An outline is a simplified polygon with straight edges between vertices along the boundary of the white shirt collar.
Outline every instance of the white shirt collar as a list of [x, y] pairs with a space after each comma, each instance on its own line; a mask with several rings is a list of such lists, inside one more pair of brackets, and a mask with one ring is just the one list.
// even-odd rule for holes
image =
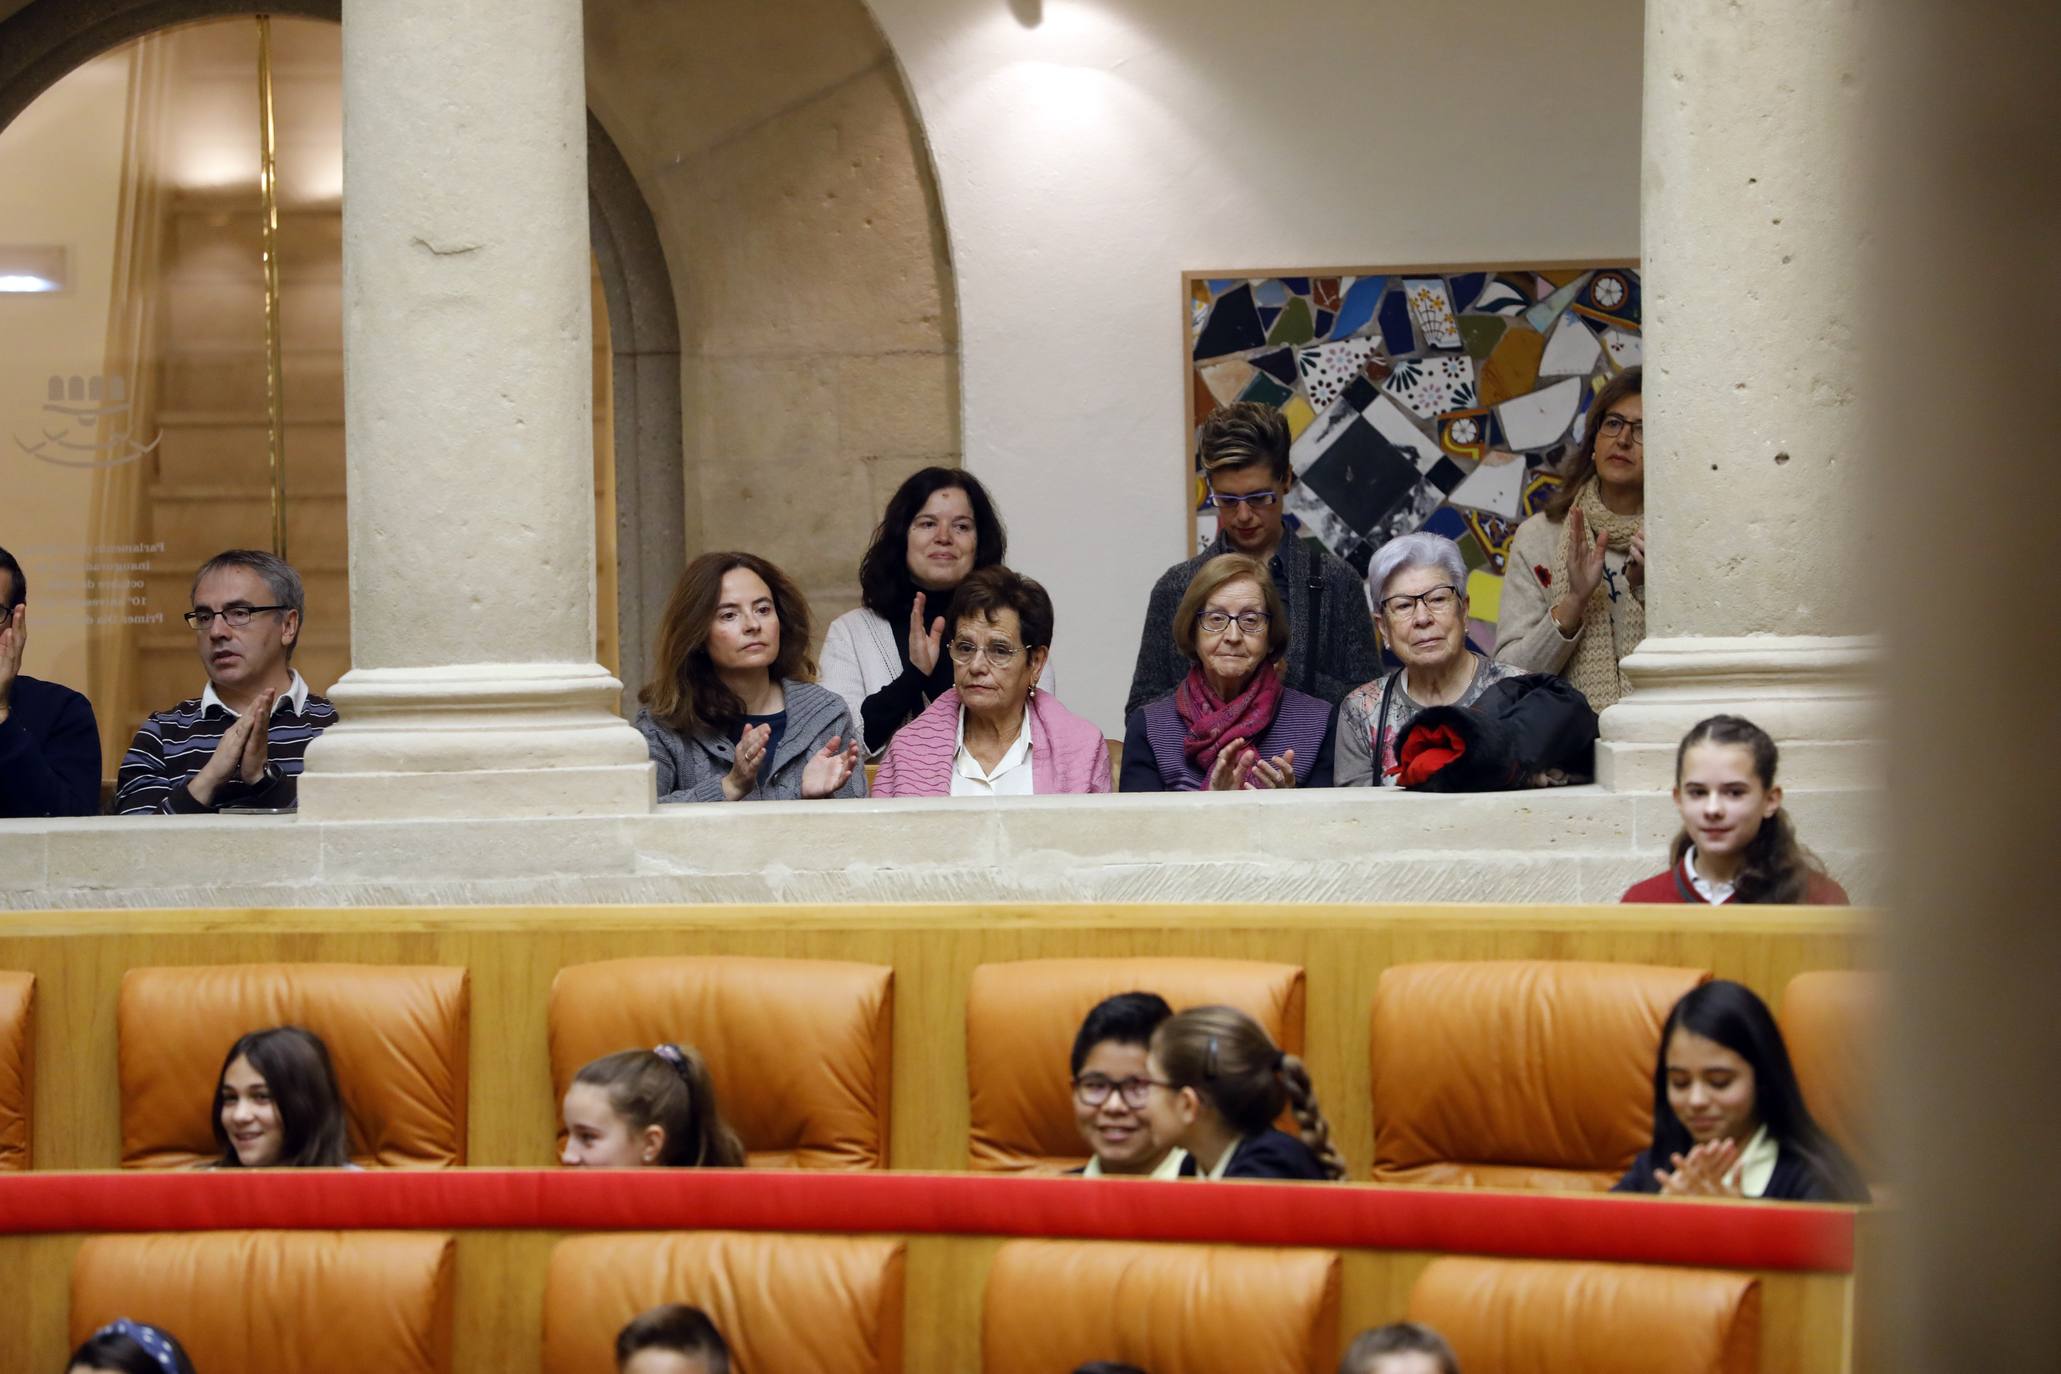
[[[1186, 1150], [1177, 1146], [1169, 1150], [1165, 1157], [1151, 1172], [1149, 1178], [1156, 1180], [1175, 1180], [1180, 1177], [1182, 1168], [1188, 1157]], [[1099, 1156], [1092, 1156], [1083, 1171], [1083, 1177], [1114, 1177], [1103, 1170]]]
[[[289, 703], [296, 714], [304, 713], [309, 690], [307, 684], [297, 670], [290, 669], [290, 685], [288, 691], [275, 699], [271, 713], [275, 715]], [[211, 708], [219, 708], [234, 717], [240, 714], [227, 707], [216, 692], [214, 685], [211, 681], [206, 684], [200, 699], [202, 715], [206, 714]]]
[[993, 786], [1004, 776], [1028, 763], [1032, 747], [1032, 735], [1029, 708], [1025, 706], [1018, 735], [992, 771], [986, 770], [965, 746], [966, 710], [962, 707], [958, 713], [954, 761], [954, 772], [969, 779]]
[[1735, 892], [1735, 883], [1709, 880], [1703, 877], [1695, 867], [1696, 850], [1692, 844], [1685, 851], [1683, 861], [1684, 878], [1709, 905], [1720, 905], [1730, 900]]
[[1743, 1197], [1754, 1198], [1763, 1197], [1771, 1181], [1780, 1153], [1779, 1143], [1762, 1124], [1742, 1151], [1732, 1173], [1738, 1179]]
[[1224, 1179], [1233, 1158], [1244, 1142], [1244, 1138], [1240, 1138], [1224, 1151], [1215, 1164], [1205, 1176], [1208, 1180], [1217, 1181]]

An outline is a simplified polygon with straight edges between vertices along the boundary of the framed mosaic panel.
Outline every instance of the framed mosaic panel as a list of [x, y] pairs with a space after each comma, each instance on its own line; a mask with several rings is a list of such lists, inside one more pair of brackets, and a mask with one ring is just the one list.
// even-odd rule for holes
[[1241, 399], [1279, 408], [1289, 424], [1296, 481], [1286, 508], [1302, 537], [1314, 537], [1363, 573], [1383, 541], [1422, 528], [1454, 538], [1470, 567], [1471, 637], [1492, 652], [1506, 555], [1518, 523], [1545, 505], [1564, 457], [1581, 442], [1589, 404], [1604, 382], [1642, 359], [1640, 277], [1635, 263], [1603, 262], [1497, 266], [1184, 273], [1183, 298], [1189, 354], [1185, 373], [1191, 423], [1186, 501], [1198, 552], [1216, 538], [1216, 514], [1194, 454], [1193, 433], [1215, 407]]

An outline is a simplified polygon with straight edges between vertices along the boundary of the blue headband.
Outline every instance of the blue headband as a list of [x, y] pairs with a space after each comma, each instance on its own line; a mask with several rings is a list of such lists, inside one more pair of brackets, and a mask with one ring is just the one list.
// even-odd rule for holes
[[110, 1335], [125, 1336], [137, 1343], [166, 1374], [181, 1374], [170, 1337], [153, 1326], [134, 1322], [126, 1318], [119, 1318], [95, 1332], [95, 1339]]

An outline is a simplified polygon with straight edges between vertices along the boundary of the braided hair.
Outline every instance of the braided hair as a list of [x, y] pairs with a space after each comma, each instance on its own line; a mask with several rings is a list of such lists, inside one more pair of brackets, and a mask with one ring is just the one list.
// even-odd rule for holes
[[1329, 1124], [1318, 1104], [1308, 1071], [1300, 1058], [1279, 1049], [1256, 1020], [1236, 1008], [1218, 1005], [1195, 1008], [1179, 1013], [1160, 1025], [1151, 1046], [1157, 1061], [1175, 1087], [1192, 1087], [1235, 1131], [1248, 1136], [1266, 1131], [1286, 1106], [1298, 1122], [1300, 1140], [1316, 1156], [1328, 1179], [1344, 1179], [1348, 1167], [1332, 1142]]

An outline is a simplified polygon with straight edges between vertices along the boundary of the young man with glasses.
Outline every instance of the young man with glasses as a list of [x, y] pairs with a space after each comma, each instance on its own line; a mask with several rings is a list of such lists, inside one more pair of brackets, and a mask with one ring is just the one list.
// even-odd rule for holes
[[1218, 513], [1219, 534], [1203, 552], [1167, 570], [1153, 586], [1124, 716], [1173, 691], [1191, 667], [1172, 636], [1174, 615], [1194, 575], [1210, 558], [1227, 553], [1245, 554], [1263, 562], [1286, 608], [1290, 620], [1286, 685], [1335, 705], [1344, 695], [1379, 672], [1380, 658], [1359, 574], [1315, 540], [1298, 537], [1285, 526], [1285, 500], [1294, 482], [1287, 423], [1279, 411], [1256, 402], [1237, 402], [1214, 411], [1198, 432], [1198, 452]]
[[200, 695], [149, 717], [139, 729], [122, 763], [114, 808], [119, 814], [184, 814], [236, 809], [273, 810], [293, 808], [307, 744], [338, 719], [333, 705], [313, 693], [289, 661], [303, 623], [304, 593], [300, 576], [283, 560], [255, 550], [231, 550], [208, 561], [195, 576], [186, 621], [193, 629], [208, 682]]
[[88, 699], [74, 690], [20, 673], [27, 640], [27, 580], [15, 558], [0, 548], [0, 818], [12, 818], [95, 815], [99, 809], [101, 753], [96, 720]]

